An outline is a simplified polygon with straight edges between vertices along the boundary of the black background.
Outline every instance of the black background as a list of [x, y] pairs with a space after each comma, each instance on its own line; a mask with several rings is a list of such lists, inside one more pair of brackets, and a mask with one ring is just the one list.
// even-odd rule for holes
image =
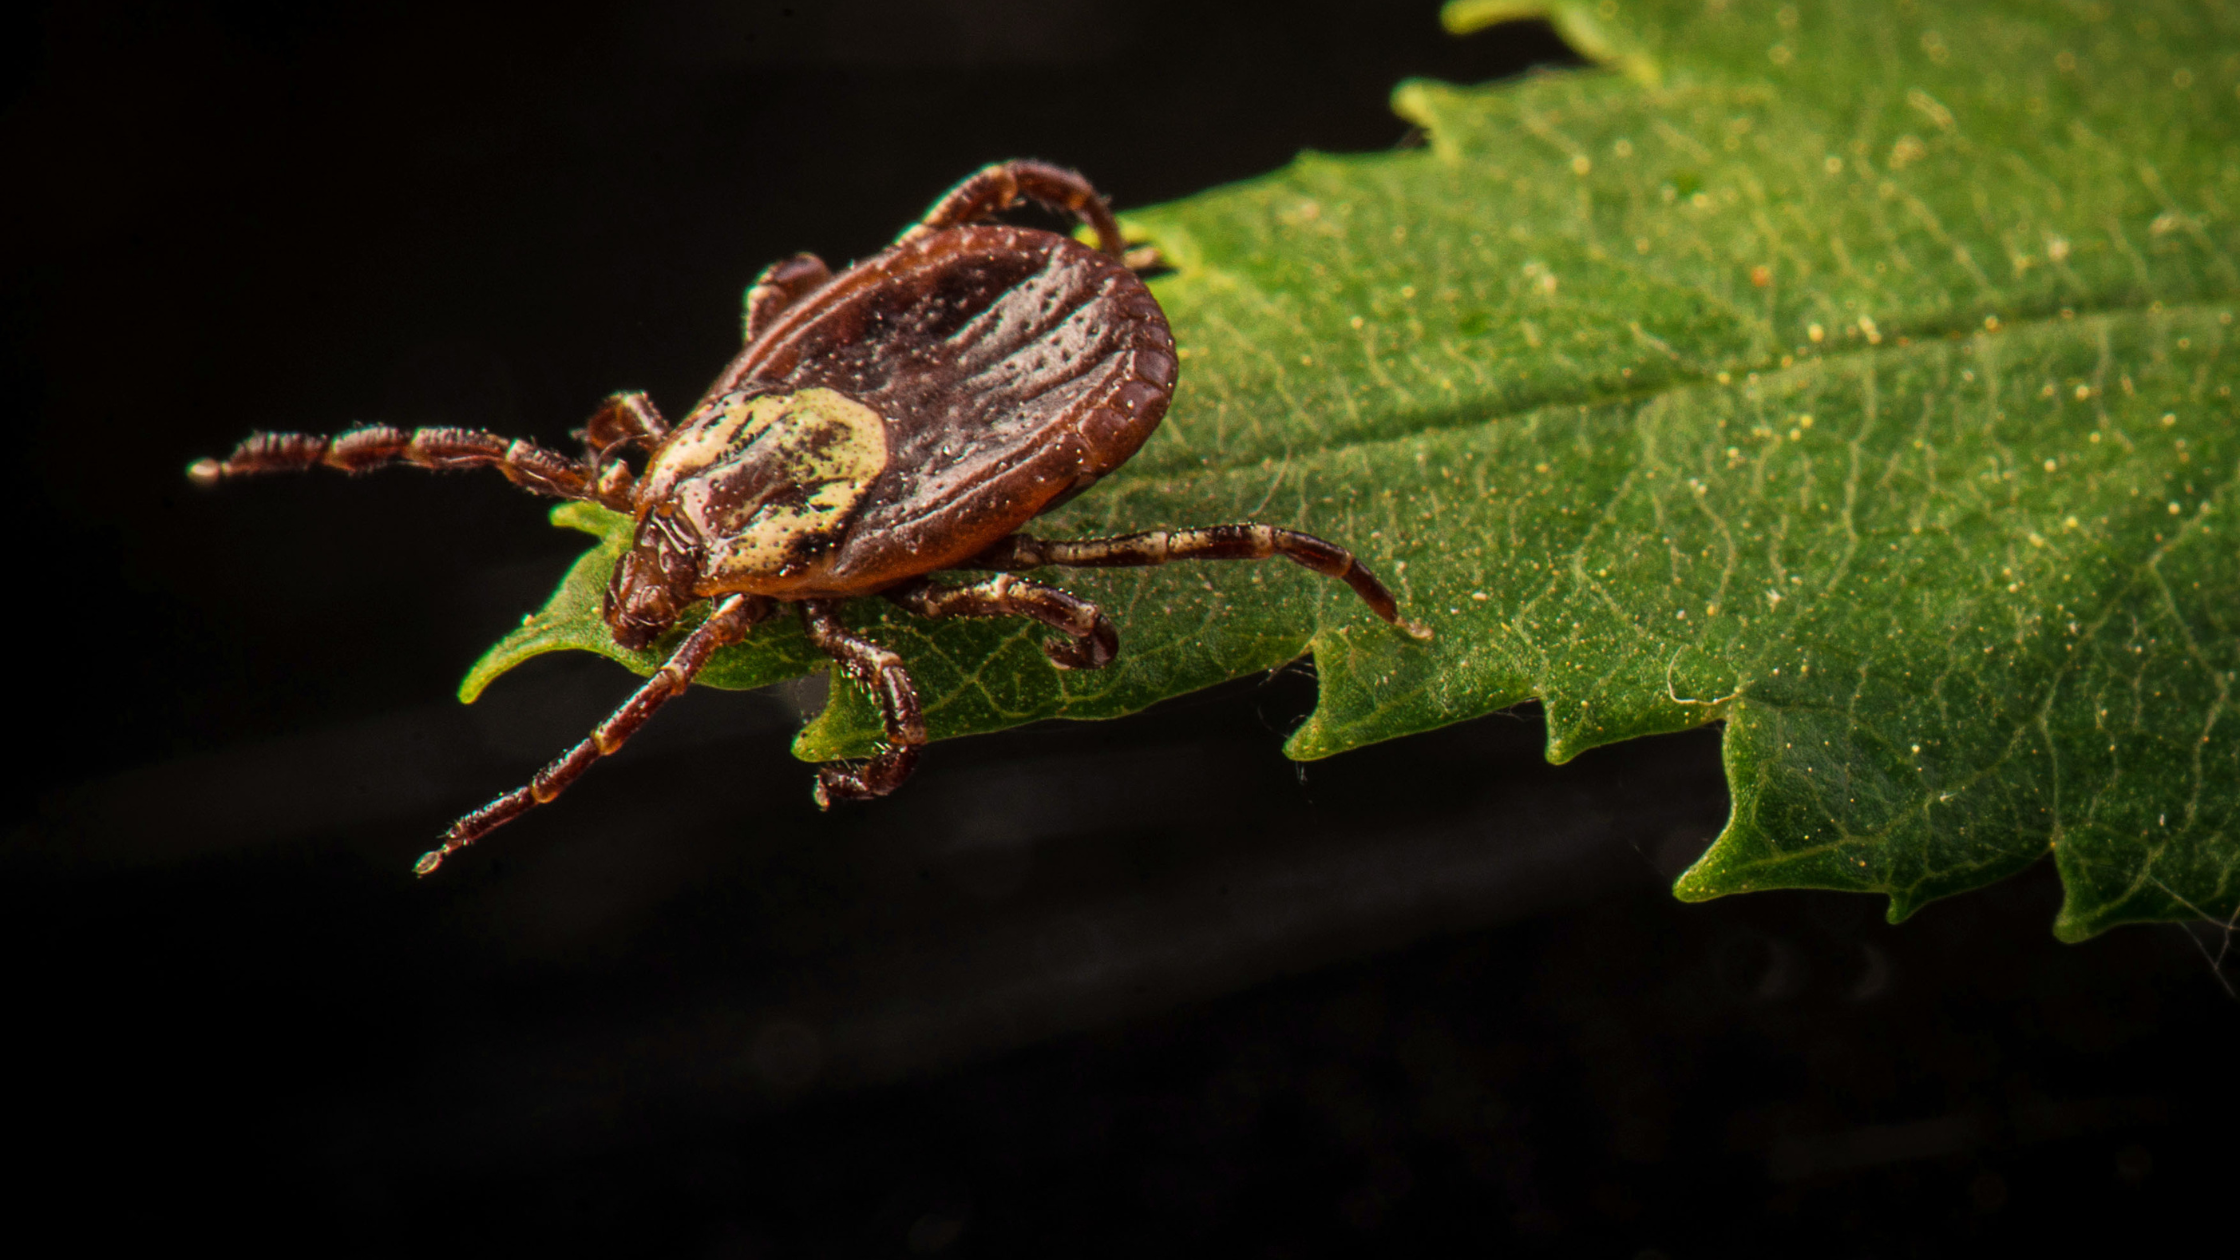
[[785, 740], [812, 694], [693, 693], [568, 797], [423, 885], [407, 867], [450, 817], [520, 779], [629, 690], [622, 671], [586, 658], [535, 661], [468, 710], [449, 698], [468, 661], [538, 601], [580, 546], [494, 477], [299, 477], [191, 493], [179, 470], [253, 429], [461, 423], [560, 443], [606, 391], [636, 386], [681, 409], [732, 351], [744, 281], [784, 252], [866, 255], [978, 163], [1029, 154], [1083, 168], [1125, 209], [1268, 171], [1303, 147], [1358, 152], [1404, 141], [1385, 97], [1408, 74], [1475, 82], [1576, 60], [1542, 25], [1447, 38], [1428, 3], [714, 3], [673, 2], [504, 16], [443, 6], [64, 5], [5, 30], [5, 379], [18, 485], [10, 574], [15, 729], [0, 907], [7, 948], [8, 1118], [11, 1226], [66, 1225], [83, 1246], [125, 1236], [318, 1251], [544, 1250], [671, 1254], [1422, 1254], [1441, 1244], [1593, 1255], [1947, 1254], [2002, 1241], [2145, 1240], [2229, 1199], [2239, 1010], [2209, 962], [2221, 935], [2141, 927], [2068, 948], [2046, 932], [2059, 892], [2046, 869], [1887, 927], [1870, 899], [1787, 893], [1683, 907], [1662, 890], [1724, 819], [1716, 731], [1638, 742], [1547, 767], [1531, 709], [1294, 768], [1277, 747], [1313, 700], [1304, 666], [1122, 720], [940, 744], [902, 795], [820, 817]]

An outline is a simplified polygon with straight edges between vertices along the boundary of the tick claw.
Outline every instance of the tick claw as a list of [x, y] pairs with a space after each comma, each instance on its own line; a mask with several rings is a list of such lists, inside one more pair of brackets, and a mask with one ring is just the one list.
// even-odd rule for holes
[[1045, 655], [1057, 669], [1069, 671], [1092, 671], [1108, 666], [1117, 654], [1114, 646], [1095, 640], [1049, 640], [1043, 646]]
[[1125, 253], [1123, 261], [1126, 266], [1139, 273], [1150, 271], [1163, 271], [1169, 269], [1168, 261], [1156, 246], [1145, 245], [1129, 249]]
[[443, 861], [444, 853], [440, 848], [423, 854], [416, 862], [413, 869], [417, 877], [425, 877], [436, 871]]

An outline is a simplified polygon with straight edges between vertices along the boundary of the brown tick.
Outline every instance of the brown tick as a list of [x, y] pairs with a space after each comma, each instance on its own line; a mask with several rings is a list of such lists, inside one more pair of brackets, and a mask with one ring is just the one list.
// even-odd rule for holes
[[[1101, 669], [1119, 650], [1115, 627], [1093, 603], [1013, 573], [1047, 567], [1150, 566], [1183, 559], [1286, 558], [1347, 583], [1378, 616], [1420, 639], [1430, 631], [1400, 616], [1392, 593], [1345, 549], [1307, 534], [1251, 522], [1073, 540], [1041, 540], [1016, 531], [1126, 462], [1160, 423], [1176, 384], [1177, 355], [1162, 309], [1125, 260], [1117, 223], [1096, 191], [1076, 172], [1024, 160], [991, 166], [963, 181], [888, 249], [835, 275], [814, 255], [800, 254], [766, 268], [746, 296], [745, 345], [681, 424], [670, 427], [643, 393], [616, 393], [587, 422], [583, 460], [472, 429], [364, 427], [332, 437], [255, 433], [224, 460], [201, 459], [188, 469], [194, 481], [324, 466], [355, 474], [398, 461], [436, 470], [489, 466], [532, 493], [593, 502], [635, 518], [635, 543], [614, 570], [602, 611], [618, 644], [641, 649], [659, 640], [692, 604], [712, 600], [710, 613], [675, 645], [664, 665], [589, 736], [522, 786], [458, 820], [415, 869], [426, 876], [450, 854], [557, 795], [687, 686], [713, 653], [790, 604], [813, 642], [881, 706], [885, 748], [865, 763], [820, 765], [816, 801], [881, 797], [905, 781], [927, 736], [913, 680], [896, 654], [847, 630], [838, 613], [843, 600], [876, 594], [926, 618], [1025, 616], [1057, 633], [1044, 650], [1059, 669]], [[1076, 217], [1093, 229], [1102, 252], [1052, 232], [982, 221], [1024, 199]], [[1001, 574], [960, 586], [935, 583], [926, 575], [960, 568]], [[647, 452], [642, 472], [620, 458], [631, 447]]]

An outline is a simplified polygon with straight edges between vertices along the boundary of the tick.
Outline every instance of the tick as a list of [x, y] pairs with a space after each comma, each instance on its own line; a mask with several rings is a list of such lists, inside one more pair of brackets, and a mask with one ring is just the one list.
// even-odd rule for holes
[[[1114, 625], [1095, 604], [1017, 573], [1051, 567], [1108, 567], [1281, 556], [1346, 583], [1379, 617], [1421, 640], [1431, 632], [1401, 615], [1390, 591], [1343, 547], [1303, 533], [1252, 522], [1056, 541], [1018, 531], [1126, 462], [1158, 426], [1176, 386], [1177, 354], [1161, 307], [1125, 260], [1119, 229], [1104, 201], [1078, 173], [1024, 160], [990, 166], [964, 180], [885, 250], [838, 273], [803, 253], [767, 267], [746, 295], [744, 346], [681, 424], [669, 425], [644, 393], [613, 394], [582, 429], [583, 458], [472, 429], [370, 427], [332, 436], [254, 433], [224, 460], [200, 459], [187, 470], [195, 482], [323, 466], [355, 474], [400, 461], [433, 470], [491, 467], [531, 493], [596, 503], [635, 519], [634, 543], [614, 569], [602, 610], [616, 642], [636, 650], [657, 643], [698, 603], [711, 606], [650, 679], [580, 743], [519, 787], [458, 820], [415, 868], [426, 876], [451, 854], [556, 796], [684, 690], [713, 653], [788, 607], [844, 676], [878, 701], [884, 745], [869, 761], [818, 766], [816, 802], [885, 796], [908, 778], [927, 735], [915, 686], [902, 659], [842, 624], [842, 602], [875, 594], [925, 618], [1022, 616], [1056, 633], [1043, 648], [1058, 669], [1102, 669], [1119, 651]], [[1025, 200], [1080, 219], [1095, 233], [1097, 250], [1050, 231], [984, 220]], [[995, 577], [945, 585], [928, 576], [951, 570], [996, 571]]]

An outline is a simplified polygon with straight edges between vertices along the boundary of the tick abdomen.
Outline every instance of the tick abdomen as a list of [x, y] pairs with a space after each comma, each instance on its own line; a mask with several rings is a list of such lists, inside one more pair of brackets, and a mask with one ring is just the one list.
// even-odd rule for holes
[[932, 234], [843, 273], [783, 315], [719, 380], [719, 391], [746, 385], [777, 391], [829, 388], [871, 409], [885, 422], [887, 463], [869, 487], [822, 574], [835, 590], [862, 590], [951, 565], [1024, 524], [1063, 496], [1125, 462], [1157, 426], [1176, 376], [1172, 340], [1155, 300], [1128, 267], [1058, 234], [1008, 226], [968, 226]]

